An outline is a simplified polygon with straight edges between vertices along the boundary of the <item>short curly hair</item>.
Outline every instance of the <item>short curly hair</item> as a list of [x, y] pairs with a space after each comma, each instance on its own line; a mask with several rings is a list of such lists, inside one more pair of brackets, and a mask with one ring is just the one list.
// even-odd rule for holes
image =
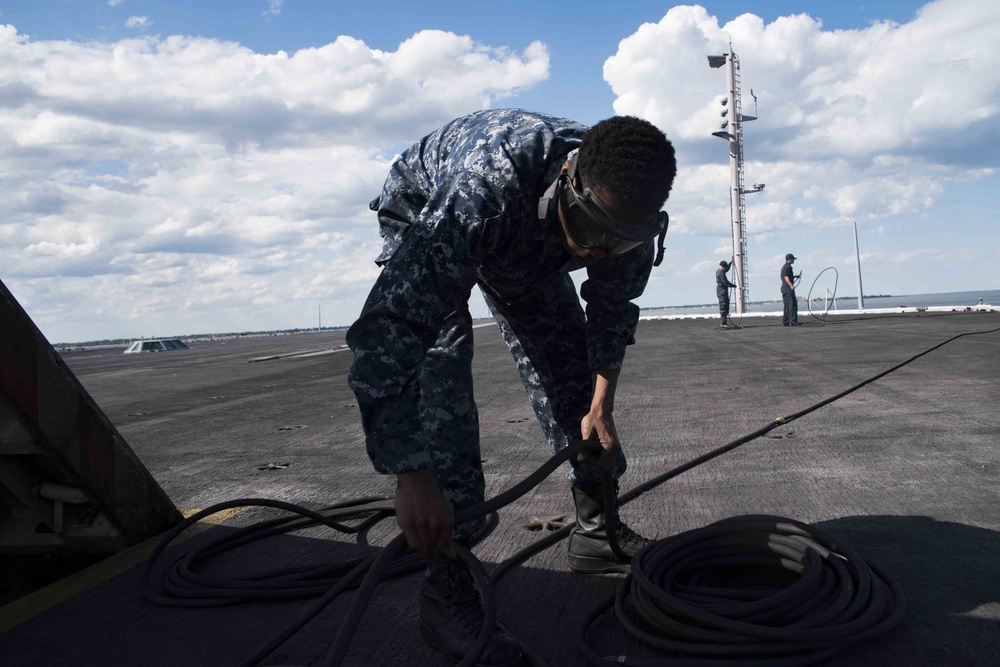
[[602, 187], [608, 189], [620, 205], [637, 214], [651, 214], [659, 211], [669, 194], [677, 171], [674, 148], [663, 132], [646, 120], [631, 116], [616, 116], [598, 122], [583, 135], [577, 166], [584, 184], [589, 187]]

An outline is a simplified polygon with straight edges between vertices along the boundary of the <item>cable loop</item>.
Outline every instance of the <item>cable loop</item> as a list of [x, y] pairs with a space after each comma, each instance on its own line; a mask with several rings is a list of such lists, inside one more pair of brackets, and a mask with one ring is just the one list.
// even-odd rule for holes
[[659, 665], [812, 665], [847, 646], [886, 633], [901, 623], [907, 606], [901, 590], [892, 577], [815, 528], [790, 519], [762, 514], [730, 518], [649, 544], [632, 558], [632, 571], [613, 597], [597, 606], [577, 635], [586, 662], [595, 665], [607, 664], [586, 642], [591, 626], [605, 611], [614, 608], [613, 621], [637, 641], [672, 657], [626, 659], [624, 663], [652, 667]]
[[[807, 302], [809, 306], [810, 315], [815, 319], [825, 323], [827, 316], [835, 301], [839, 279], [839, 273], [836, 268], [831, 266], [826, 268], [817, 275], [813, 282], [807, 295]], [[812, 292], [820, 278], [825, 273], [832, 270], [834, 273], [834, 286], [832, 294], [826, 308], [821, 317], [816, 316], [812, 310]]]

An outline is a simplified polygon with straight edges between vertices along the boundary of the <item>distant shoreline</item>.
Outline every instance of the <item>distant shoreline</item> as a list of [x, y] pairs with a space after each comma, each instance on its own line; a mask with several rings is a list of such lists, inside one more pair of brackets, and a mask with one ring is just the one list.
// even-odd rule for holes
[[[89, 348], [126, 347], [135, 341], [166, 338], [179, 339], [185, 342], [194, 342], [252, 337], [301, 335], [347, 329], [349, 325], [305, 327], [272, 330], [238, 331], [223, 333], [202, 333], [128, 338], [124, 337], [69, 343], [56, 343], [52, 346], [58, 350]], [[865, 295], [863, 299], [872, 301], [895, 299], [896, 303], [866, 303], [866, 311], [899, 312], [900, 308], [948, 307], [971, 306], [981, 297], [987, 305], [1000, 305], [1000, 289], [911, 295]], [[640, 307], [641, 318], [646, 319], [653, 317], [650, 313], [661, 312], [684, 315], [717, 315], [718, 303], [712, 302], [703, 304], [672, 306]], [[748, 315], [762, 315], [769, 311], [755, 312], [757, 307], [780, 305], [780, 297], [773, 300], [761, 300], [748, 302]], [[856, 295], [832, 298], [832, 302], [858, 302]], [[813, 297], [812, 303], [824, 304], [824, 297]], [[845, 309], [835, 306], [829, 312], [833, 313]], [[800, 297], [799, 302], [806, 302], [805, 297]]]
[[[670, 306], [662, 306], [640, 307], [640, 311], [653, 310], [661, 310], [687, 308], [694, 308], [717, 307], [717, 302], [707, 303]], [[752, 301], [746, 303], [749, 305], [768, 305], [777, 303], [777, 300], [763, 300], [761, 301]], [[893, 298], [892, 294], [879, 294], [875, 295], [864, 295], [864, 299], [885, 298]], [[857, 300], [857, 296], [836, 297], [841, 300]], [[800, 302], [806, 299], [804, 297], [799, 297]], [[822, 298], [817, 299], [815, 296], [812, 300], [822, 300]]]

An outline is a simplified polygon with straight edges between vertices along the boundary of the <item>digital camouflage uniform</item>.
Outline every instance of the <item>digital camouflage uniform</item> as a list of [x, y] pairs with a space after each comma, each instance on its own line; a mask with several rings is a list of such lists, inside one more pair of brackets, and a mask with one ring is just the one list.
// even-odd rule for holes
[[723, 324], [727, 324], [730, 308], [729, 289], [737, 286], [727, 278], [728, 267], [724, 269], [720, 266], [716, 272], [716, 278], [717, 284], [716, 288], [717, 298], [719, 303], [720, 315]]
[[[430, 467], [443, 494], [459, 510], [484, 501], [484, 482], [479, 445], [479, 424], [472, 383], [473, 329], [468, 303], [472, 286], [479, 285], [513, 355], [531, 403], [551, 446], [557, 451], [581, 437], [580, 423], [591, 407], [591, 369], [620, 371], [626, 346], [632, 343], [640, 309], [630, 302], [643, 292], [653, 260], [653, 240], [621, 256], [604, 259], [589, 266], [580, 294], [587, 303], [585, 314], [569, 273], [577, 267], [563, 242], [553, 199], [539, 217], [539, 200], [557, 177], [568, 153], [577, 148], [587, 127], [565, 119], [517, 110], [484, 110], [453, 121], [406, 150], [393, 164], [380, 196], [371, 206], [377, 213], [385, 248], [376, 261], [384, 266], [359, 317], [346, 336], [354, 357], [348, 380], [358, 399], [369, 455], [377, 472], [398, 474]], [[595, 481], [600, 476], [586, 463], [576, 466], [575, 480]], [[627, 465], [620, 453], [613, 474], [620, 477]], [[456, 537], [467, 537], [475, 526], [457, 526]]]
[[786, 277], [791, 280], [793, 286], [795, 279], [794, 272], [791, 264], [787, 261], [783, 264], [780, 271], [781, 287], [781, 291], [783, 302], [783, 325], [797, 325], [797, 298], [794, 287], [788, 284]]

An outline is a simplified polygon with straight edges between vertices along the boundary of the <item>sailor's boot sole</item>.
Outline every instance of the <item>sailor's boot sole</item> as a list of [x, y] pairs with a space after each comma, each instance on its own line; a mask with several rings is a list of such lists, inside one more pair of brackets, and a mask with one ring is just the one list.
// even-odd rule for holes
[[580, 556], [570, 553], [568, 556], [569, 565], [571, 570], [578, 573], [590, 574], [613, 573], [619, 573], [630, 574], [630, 564], [599, 557]]

